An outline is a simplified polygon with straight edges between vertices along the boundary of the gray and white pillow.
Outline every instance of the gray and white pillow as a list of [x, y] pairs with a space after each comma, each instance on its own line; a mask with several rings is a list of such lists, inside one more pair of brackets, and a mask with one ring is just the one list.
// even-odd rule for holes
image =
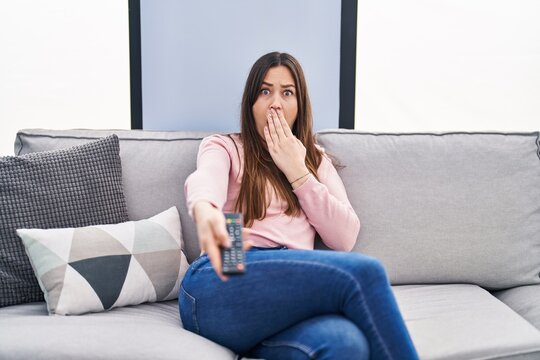
[[182, 249], [180, 217], [175, 206], [167, 210], [148, 219], [117, 224], [101, 225], [77, 228], [55, 229], [20, 229], [16, 231], [22, 240], [46, 299], [49, 314], [70, 315], [98, 312], [118, 307], [173, 299], [177, 298], [180, 283], [189, 265]]
[[0, 307], [35, 301], [43, 301], [43, 295], [21, 241], [14, 232], [19, 228], [38, 228], [43, 229], [54, 228], [77, 227], [100, 224], [112, 224], [128, 221], [128, 214], [122, 186], [122, 173], [119, 152], [119, 141], [116, 134], [108, 137], [70, 148], [15, 156], [0, 157]]

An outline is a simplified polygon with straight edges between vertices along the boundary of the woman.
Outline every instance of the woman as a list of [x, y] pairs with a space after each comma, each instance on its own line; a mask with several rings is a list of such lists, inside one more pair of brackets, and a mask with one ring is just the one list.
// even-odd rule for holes
[[[351, 252], [360, 228], [360, 222], [349, 202], [342, 182], [325, 151], [314, 142], [310, 101], [303, 72], [297, 60], [288, 54], [273, 52], [260, 57], [250, 70], [243, 96], [241, 111], [241, 134], [215, 135], [204, 138], [199, 149], [196, 171], [186, 179], [185, 192], [189, 211], [196, 224], [202, 254], [190, 266], [183, 280], [179, 295], [180, 314], [185, 329], [194, 332], [245, 356], [268, 359], [418, 359], [390, 288], [384, 268], [376, 259]], [[230, 240], [226, 231], [223, 212], [241, 212], [244, 218], [245, 274], [229, 278], [222, 274], [219, 247], [230, 247]], [[313, 250], [316, 231], [327, 246], [336, 251]]]

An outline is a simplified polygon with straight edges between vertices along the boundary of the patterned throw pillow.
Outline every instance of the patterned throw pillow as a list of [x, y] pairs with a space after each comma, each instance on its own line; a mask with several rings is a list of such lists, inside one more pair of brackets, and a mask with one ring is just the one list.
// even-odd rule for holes
[[113, 224], [129, 220], [122, 184], [122, 171], [119, 153], [119, 141], [116, 134], [108, 137], [66, 149], [33, 153], [20, 156], [10, 156], [0, 157], [0, 307], [29, 302], [43, 301], [43, 296], [21, 241], [16, 235], [15, 230], [19, 228], [53, 228], [78, 227], [101, 224]]
[[70, 315], [104, 311], [112, 308], [143, 303], [175, 299], [182, 279], [189, 265], [182, 249], [180, 217], [175, 206], [146, 220], [133, 221], [112, 225], [101, 225], [77, 228], [55, 229], [18, 229], [17, 234], [22, 240], [46, 300], [49, 314]]

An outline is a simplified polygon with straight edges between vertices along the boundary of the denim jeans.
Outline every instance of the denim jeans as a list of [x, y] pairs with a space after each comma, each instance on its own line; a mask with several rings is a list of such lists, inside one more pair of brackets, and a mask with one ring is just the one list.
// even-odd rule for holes
[[228, 281], [222, 282], [215, 273], [206, 253], [192, 263], [186, 273], [179, 291], [180, 316], [185, 329], [200, 335], [226, 347], [243, 356], [270, 359], [419, 359], [393, 296], [385, 270], [379, 261], [374, 258], [357, 253], [322, 250], [288, 250], [285, 246], [276, 248], [261, 248], [253, 247], [245, 253], [245, 275], [230, 276]]

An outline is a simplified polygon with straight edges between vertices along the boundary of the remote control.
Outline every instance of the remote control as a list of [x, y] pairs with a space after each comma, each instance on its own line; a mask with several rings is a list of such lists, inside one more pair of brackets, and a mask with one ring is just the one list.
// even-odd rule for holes
[[225, 213], [226, 229], [232, 244], [231, 248], [221, 247], [222, 272], [226, 275], [239, 275], [244, 274], [245, 269], [244, 260], [244, 256], [242, 235], [243, 221], [241, 213]]

